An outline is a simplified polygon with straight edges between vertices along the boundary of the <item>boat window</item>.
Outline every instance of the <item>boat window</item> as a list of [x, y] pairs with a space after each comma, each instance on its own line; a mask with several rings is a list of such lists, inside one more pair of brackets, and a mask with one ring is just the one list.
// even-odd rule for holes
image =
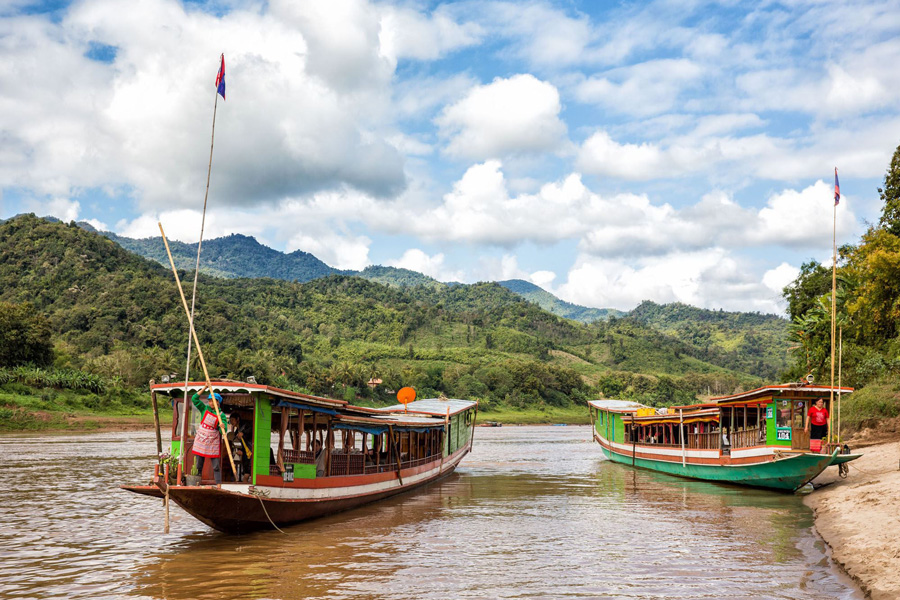
[[791, 425], [791, 401], [784, 399], [777, 402], [776, 413], [776, 426], [780, 428], [789, 428]]

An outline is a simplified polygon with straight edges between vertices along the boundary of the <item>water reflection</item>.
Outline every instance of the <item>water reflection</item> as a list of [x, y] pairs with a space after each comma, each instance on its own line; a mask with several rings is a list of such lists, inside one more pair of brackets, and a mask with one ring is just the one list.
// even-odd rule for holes
[[[277, 532], [260, 532], [238, 537], [216, 533], [174, 508], [171, 535], [163, 537], [160, 501], [116, 491], [119, 481], [142, 482], [153, 453], [153, 435], [104, 434], [89, 440], [70, 438], [0, 438], [0, 450], [13, 457], [15, 511], [8, 504], [1, 509], [0, 596], [70, 597], [352, 599], [385, 598], [717, 598], [863, 598], [830, 564], [812, 528], [811, 514], [795, 496], [703, 483], [633, 469], [603, 460], [585, 428], [479, 428], [473, 452], [456, 475], [414, 493]], [[24, 447], [39, 441], [44, 460], [31, 462]], [[86, 468], [67, 468], [74, 461], [102, 473], [93, 483]]]

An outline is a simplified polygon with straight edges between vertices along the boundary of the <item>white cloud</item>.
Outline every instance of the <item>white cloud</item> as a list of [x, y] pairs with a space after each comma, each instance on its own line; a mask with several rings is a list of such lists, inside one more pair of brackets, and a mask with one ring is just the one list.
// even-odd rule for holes
[[[778, 244], [786, 246], [800, 246], [805, 247], [830, 245], [833, 222], [833, 211], [829, 210], [833, 205], [833, 186], [822, 181], [818, 182], [800, 191], [788, 189], [769, 198], [766, 206], [759, 211], [757, 223], [745, 223], [742, 228], [749, 243], [754, 244]], [[842, 240], [860, 232], [860, 226], [849, 206], [848, 198], [844, 198], [837, 208], [837, 234]]]
[[782, 261], [780, 265], [765, 272], [762, 278], [762, 284], [774, 292], [780, 294], [786, 286], [796, 280], [800, 273], [800, 269]]
[[400, 259], [387, 261], [387, 265], [411, 270], [419, 272], [444, 282], [453, 281], [465, 281], [465, 274], [461, 271], [456, 271], [448, 270], [445, 265], [445, 258], [444, 254], [440, 253], [430, 256], [423, 251], [417, 248], [413, 248], [404, 252]]
[[368, 256], [371, 241], [368, 237], [348, 234], [344, 235], [333, 231], [320, 230], [313, 234], [299, 233], [292, 237], [287, 244], [287, 251], [301, 250], [312, 254], [327, 264], [339, 269], [361, 270], [370, 264]]
[[473, 23], [457, 23], [446, 11], [439, 7], [430, 17], [408, 8], [392, 7], [388, 6], [384, 9], [379, 36], [382, 54], [395, 63], [398, 59], [407, 58], [422, 60], [435, 60], [454, 50], [478, 44], [484, 34], [482, 27]]
[[473, 87], [463, 99], [445, 108], [436, 121], [440, 129], [440, 135], [448, 141], [446, 153], [453, 156], [478, 160], [514, 155], [553, 151], [561, 146], [567, 128], [559, 117], [561, 106], [558, 90], [551, 84], [537, 79], [529, 74], [519, 74], [506, 79], [497, 77], [491, 84]]
[[[155, 209], [192, 205], [203, 195], [207, 167], [214, 79], [219, 51], [226, 52], [227, 103], [219, 99], [211, 195], [218, 203], [251, 206], [302, 193], [351, 185], [377, 196], [397, 193], [405, 184], [402, 156], [384, 139], [394, 132], [389, 128], [393, 66], [379, 54], [378, 32], [380, 13], [363, 2], [335, 2], [320, 10], [315, 3], [269, 2], [264, 11], [235, 8], [220, 18], [167, 0], [152, 0], [131, 6], [124, 12], [115, 0], [95, 0], [69, 5], [53, 23], [41, 15], [0, 19], [0, 88], [3, 92], [0, 128], [4, 133], [4, 150], [0, 150], [0, 186], [16, 186], [55, 196], [67, 195], [78, 189], [107, 186], [129, 189], [142, 206]], [[85, 57], [91, 43], [105, 44], [116, 51], [111, 64]]]
[[646, 298], [662, 303], [678, 301], [701, 307], [773, 313], [780, 313], [784, 310], [779, 295], [774, 293], [742, 264], [721, 247], [693, 252], [674, 252], [665, 256], [644, 258], [634, 263], [586, 256], [581, 256], [569, 272], [567, 281], [557, 289], [558, 296], [570, 302], [593, 307], [610, 307], [628, 311]]
[[540, 271], [536, 271], [530, 274], [528, 280], [538, 286], [545, 289], [549, 289], [555, 278], [556, 280], [557, 274], [551, 271], [541, 270]]
[[602, 76], [593, 76], [584, 81], [575, 88], [575, 97], [582, 102], [591, 103], [605, 107], [607, 111], [639, 116], [653, 115], [669, 110], [677, 104], [681, 93], [702, 78], [704, 71], [702, 67], [687, 58], [654, 60], [623, 68], [611, 70]]

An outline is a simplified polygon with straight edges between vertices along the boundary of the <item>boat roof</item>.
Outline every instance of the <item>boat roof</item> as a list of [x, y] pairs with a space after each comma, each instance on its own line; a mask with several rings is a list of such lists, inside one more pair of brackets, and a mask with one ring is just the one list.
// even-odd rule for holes
[[[436, 398], [418, 400], [405, 405], [399, 404], [381, 408], [372, 408], [350, 405], [347, 401], [310, 395], [265, 385], [231, 380], [215, 380], [210, 383], [215, 393], [264, 393], [283, 400], [300, 400], [304, 402], [352, 412], [361, 415], [369, 415], [381, 422], [386, 418], [395, 423], [406, 422], [413, 424], [435, 423], [432, 417], [437, 416], [443, 418], [448, 414], [452, 416], [475, 406], [477, 402], [469, 400]], [[167, 393], [176, 392], [183, 393], [186, 387], [184, 382], [171, 382], [151, 385], [151, 391]], [[206, 387], [206, 382], [187, 382], [187, 391], [195, 394]], [[394, 416], [403, 412], [402, 418]]]
[[792, 395], [803, 397], [814, 395], [830, 394], [833, 389], [836, 393], [845, 394], [852, 393], [855, 388], [847, 387], [835, 387], [802, 383], [791, 383], [785, 384], [764, 386], [759, 388], [726, 396], [710, 398], [711, 403], [719, 404], [740, 401], [747, 401], [773, 395], [786, 397]]
[[448, 414], [453, 415], [471, 408], [477, 404], [476, 401], [457, 399], [431, 398], [413, 401], [405, 405], [400, 404], [382, 408], [372, 409], [381, 413], [400, 413], [398, 412], [445, 417]]
[[[328, 406], [334, 408], [347, 407], [348, 402], [336, 399], [314, 396], [261, 384], [243, 382], [231, 380], [213, 380], [211, 384], [213, 391], [217, 393], [265, 393], [281, 399], [294, 400], [301, 399], [305, 401]], [[184, 392], [186, 386], [188, 392], [196, 393], [206, 387], [206, 382], [169, 382], [171, 383], [152, 384], [150, 387], [151, 391], [162, 392]]]
[[597, 400], [591, 400], [588, 403], [596, 408], [613, 412], [621, 412], [626, 413], [635, 412], [639, 409], [648, 408], [653, 408], [636, 402], [624, 400], [612, 399], [601, 399]]

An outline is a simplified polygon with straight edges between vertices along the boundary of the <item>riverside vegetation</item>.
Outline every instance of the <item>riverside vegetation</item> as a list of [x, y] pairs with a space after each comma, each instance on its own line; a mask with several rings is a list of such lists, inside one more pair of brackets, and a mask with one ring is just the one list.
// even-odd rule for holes
[[[243, 235], [205, 242], [196, 325], [212, 376], [243, 379], [252, 374], [258, 382], [375, 405], [392, 402], [392, 391], [410, 385], [423, 397], [440, 395], [479, 399], [484, 419], [524, 422], [585, 422], [584, 399], [601, 396], [629, 399], [655, 405], [683, 404], [785, 378], [799, 380], [808, 370], [825, 382], [828, 351], [827, 295], [831, 277], [824, 265], [805, 263], [799, 278], [784, 290], [792, 322], [778, 316], [705, 310], [680, 304], [643, 303], [629, 313], [590, 310], [549, 299], [524, 282], [445, 284], [409, 270], [375, 267], [354, 273], [336, 271], [307, 253], [280, 254]], [[171, 272], [159, 263], [164, 251], [161, 239], [129, 240], [70, 223], [21, 215], [0, 224], [0, 365], [9, 376], [0, 375], [1, 428], [62, 422], [53, 414], [148, 412], [147, 381], [166, 373], [183, 378], [186, 323]], [[900, 213], [898, 202], [900, 159], [896, 153], [881, 193], [885, 206], [883, 219], [869, 230], [859, 245], [841, 247], [839, 304], [844, 338], [843, 383], [865, 388], [844, 401], [844, 422], [856, 426], [897, 413], [900, 316]], [[173, 243], [176, 261], [185, 265], [197, 246]], [[103, 381], [99, 389], [89, 390], [64, 383], [82, 377]], [[365, 384], [374, 377], [383, 381], [373, 389]], [[194, 364], [191, 377], [200, 378], [199, 364]], [[576, 319], [561, 318], [540, 306]]]
[[[393, 402], [391, 391], [410, 384], [424, 397], [440, 394], [480, 399], [482, 413], [500, 410], [508, 420], [565, 422], [584, 421], [583, 400], [600, 394], [666, 403], [692, 401], [698, 393], [723, 393], [757, 384], [785, 366], [784, 356], [768, 350], [784, 343], [785, 321], [779, 317], [697, 310], [690, 325], [673, 316], [672, 329], [692, 332], [684, 341], [651, 326], [655, 312], [684, 311], [688, 307], [645, 305], [633, 315], [585, 324], [557, 317], [494, 282], [469, 285], [387, 285], [355, 276], [335, 274], [303, 283], [267, 278], [223, 278], [201, 275], [196, 325], [212, 375], [242, 380], [251, 374], [261, 383], [375, 404]], [[48, 374], [43, 380], [21, 376], [0, 383], [4, 410], [18, 414], [3, 427], [25, 422], [36, 426], [53, 421], [43, 413], [126, 413], [147, 410], [146, 386], [149, 379], [183, 372], [186, 324], [173, 278], [164, 266], [130, 252], [97, 232], [24, 214], [0, 225], [0, 321], [13, 324], [0, 338], [0, 365], [9, 368], [29, 367]], [[52, 373], [74, 373], [103, 378], [103, 390], [69, 389]], [[378, 276], [390, 281], [392, 269], [372, 269]], [[365, 385], [371, 377], [383, 380], [374, 390]], [[200, 377], [199, 365], [194, 365], [192, 377]]]

